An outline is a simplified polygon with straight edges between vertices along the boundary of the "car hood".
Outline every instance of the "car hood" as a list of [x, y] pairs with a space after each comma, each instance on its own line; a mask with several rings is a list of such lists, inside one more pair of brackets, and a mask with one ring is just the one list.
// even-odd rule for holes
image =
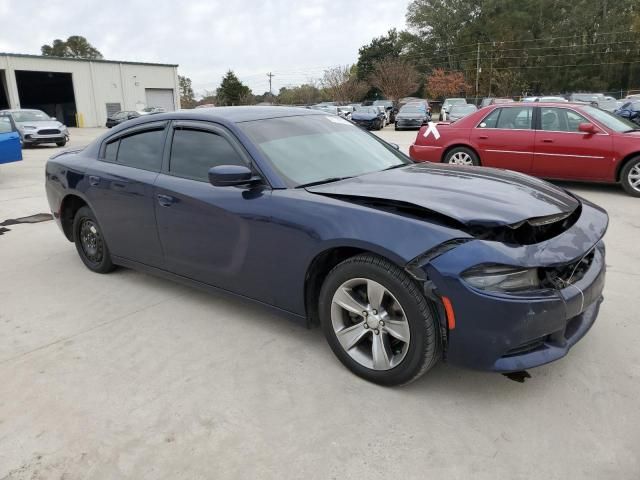
[[38, 129], [59, 129], [63, 128], [63, 124], [56, 120], [46, 120], [42, 121], [34, 121], [20, 122], [16, 122], [16, 125], [22, 127], [32, 126]]
[[353, 112], [351, 116], [352, 120], [371, 120], [377, 118], [378, 115], [371, 113], [365, 113]]
[[489, 227], [518, 225], [527, 220], [543, 217], [568, 216], [579, 206], [580, 202], [567, 192], [541, 180], [514, 172], [490, 168], [441, 165], [425, 163], [360, 176], [332, 183], [308, 187], [309, 192], [350, 200], [357, 199], [373, 199], [377, 201], [407, 204], [447, 217], [465, 225]]

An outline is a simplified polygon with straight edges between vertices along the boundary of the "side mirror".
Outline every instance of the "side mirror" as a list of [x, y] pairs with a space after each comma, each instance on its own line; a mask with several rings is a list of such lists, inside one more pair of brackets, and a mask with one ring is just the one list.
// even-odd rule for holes
[[247, 166], [231, 165], [222, 165], [210, 168], [208, 174], [209, 182], [214, 186], [224, 187], [225, 186], [234, 186], [254, 184], [261, 182], [261, 178], [253, 175], [252, 171]]
[[390, 144], [394, 149], [399, 150], [400, 150], [400, 146], [398, 144], [389, 142], [389, 146]]
[[51, 117], [51, 120], [57, 121], [57, 118], [55, 117]]
[[577, 129], [581, 132], [589, 134], [593, 134], [598, 133], [599, 130], [598, 130], [594, 124], [590, 123], [580, 123]]

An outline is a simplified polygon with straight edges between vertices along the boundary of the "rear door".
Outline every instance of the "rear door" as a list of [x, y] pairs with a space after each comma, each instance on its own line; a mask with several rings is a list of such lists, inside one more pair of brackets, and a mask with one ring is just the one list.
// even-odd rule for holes
[[526, 173], [530, 173], [533, 156], [535, 133], [533, 129], [533, 122], [534, 108], [530, 106], [506, 106], [494, 109], [472, 130], [470, 140], [479, 151], [481, 163], [484, 166], [509, 169]]
[[573, 109], [560, 107], [540, 107], [539, 123], [535, 138], [535, 149], [532, 173], [537, 176], [546, 178], [592, 180], [610, 180], [613, 162], [613, 141], [611, 136], [601, 129], [599, 133], [591, 134], [578, 131], [580, 123], [594, 123]]
[[157, 232], [155, 213], [154, 183], [161, 168], [167, 122], [154, 122], [126, 130], [120, 135], [111, 138], [103, 144], [99, 160], [93, 162], [87, 170], [87, 180], [89, 184], [86, 195], [102, 228], [112, 255], [122, 257], [159, 268], [164, 267], [164, 260]]
[[0, 164], [18, 161], [22, 160], [22, 151], [21, 147], [20, 136], [10, 116], [4, 115], [0, 117]]

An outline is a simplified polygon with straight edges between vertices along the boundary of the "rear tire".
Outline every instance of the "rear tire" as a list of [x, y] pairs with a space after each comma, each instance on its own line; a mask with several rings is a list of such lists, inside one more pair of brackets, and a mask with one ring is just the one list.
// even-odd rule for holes
[[384, 258], [371, 254], [362, 254], [350, 258], [337, 265], [327, 276], [321, 289], [319, 301], [319, 314], [324, 334], [333, 352], [344, 365], [355, 374], [369, 381], [385, 386], [400, 385], [414, 381], [434, 366], [441, 357], [441, 345], [436, 308], [423, 294], [417, 285], [403, 270]]
[[640, 156], [636, 156], [626, 163], [621, 172], [621, 178], [620, 176], [621, 183], [626, 193], [635, 197], [640, 197]]
[[116, 268], [112, 262], [109, 251], [100, 226], [92, 211], [89, 207], [85, 206], [79, 209], [74, 217], [73, 228], [73, 237], [79, 256], [88, 269], [97, 273], [108, 273]]
[[444, 163], [460, 165], [475, 166], [480, 166], [480, 161], [476, 153], [472, 150], [466, 147], [455, 147], [446, 153], [442, 161]]

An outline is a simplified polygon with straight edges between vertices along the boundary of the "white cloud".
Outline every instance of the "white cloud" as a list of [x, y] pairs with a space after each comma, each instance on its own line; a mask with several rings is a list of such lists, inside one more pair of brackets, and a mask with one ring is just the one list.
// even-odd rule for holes
[[[42, 44], [71, 35], [83, 35], [109, 59], [180, 64], [179, 72], [192, 78], [195, 90], [214, 89], [227, 69], [231, 69], [258, 94], [268, 89], [267, 71], [275, 72], [274, 91], [287, 84], [297, 84], [321, 75], [323, 69], [333, 65], [348, 64], [356, 61], [358, 48], [393, 27], [403, 28], [408, 0], [189, 0], [178, 2], [144, 0], [114, 1], [48, 0], [45, 4], [35, 0], [0, 0], [0, 23], [4, 26], [0, 48], [5, 51], [38, 54]], [[25, 25], [30, 33], [25, 36]]]

